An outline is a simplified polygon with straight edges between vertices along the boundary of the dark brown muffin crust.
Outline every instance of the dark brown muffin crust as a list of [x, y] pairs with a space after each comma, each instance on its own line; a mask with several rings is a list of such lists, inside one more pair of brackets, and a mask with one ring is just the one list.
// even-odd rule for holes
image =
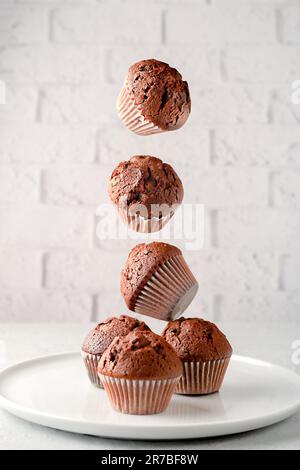
[[113, 172], [110, 179], [109, 186], [109, 195], [113, 203], [122, 208], [130, 207], [135, 204], [140, 204], [146, 207], [150, 215], [151, 204], [165, 204], [169, 206], [173, 204], [181, 204], [183, 197], [183, 186], [179, 177], [170, 165], [162, 162], [158, 157], [137, 155], [132, 157], [129, 161], [120, 162]]
[[160, 336], [150, 331], [131, 331], [127, 336], [116, 338], [104, 353], [101, 359], [97, 370], [102, 374], [118, 378], [154, 380], [176, 378], [182, 374], [182, 365], [180, 360], [171, 346]]
[[207, 361], [230, 357], [232, 353], [232, 348], [226, 337], [214, 323], [198, 318], [182, 318], [169, 322], [162, 334], [168, 343], [172, 345], [175, 350], [182, 361]]
[[187, 82], [182, 80], [181, 74], [174, 68], [163, 62], [153, 59], [147, 59], [130, 66], [125, 83], [126, 89], [135, 102], [141, 109], [143, 116], [150, 121], [163, 130], [174, 130], [179, 128], [186, 122], [191, 110], [191, 101]]
[[116, 336], [125, 336], [130, 332], [136, 330], [146, 330], [150, 331], [150, 328], [145, 323], [126, 315], [122, 315], [118, 317], [110, 317], [100, 323], [88, 333], [83, 343], [82, 348], [83, 351], [91, 354], [100, 355], [106, 350]]
[[141, 291], [150, 278], [160, 266], [172, 257], [182, 255], [181, 251], [175, 246], [160, 242], [153, 242], [148, 244], [140, 244], [134, 247], [129, 254], [124, 268], [121, 274], [121, 292], [127, 305], [130, 310], [134, 309], [136, 300]]

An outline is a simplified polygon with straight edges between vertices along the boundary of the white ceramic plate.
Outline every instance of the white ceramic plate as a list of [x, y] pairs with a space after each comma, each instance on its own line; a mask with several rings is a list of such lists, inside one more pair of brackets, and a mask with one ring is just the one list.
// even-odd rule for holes
[[110, 407], [104, 391], [93, 387], [89, 382], [79, 353], [64, 353], [30, 360], [10, 367], [0, 373], [0, 404], [3, 408], [20, 417], [35, 423], [63, 430], [106, 437], [133, 439], [180, 439], [215, 436], [242, 432], [266, 426], [291, 416], [300, 406], [300, 377], [291, 371], [272, 364], [244, 357], [234, 356], [231, 361], [222, 390], [218, 393], [207, 396], [184, 396], [174, 395], [171, 403], [167, 410], [161, 414], [149, 416], [133, 416], [117, 413]]

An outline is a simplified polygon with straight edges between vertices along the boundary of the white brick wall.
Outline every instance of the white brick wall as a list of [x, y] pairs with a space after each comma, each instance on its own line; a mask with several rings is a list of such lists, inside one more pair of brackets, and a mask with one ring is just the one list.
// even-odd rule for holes
[[40, 100], [40, 119], [47, 124], [64, 124], [66, 123], [80, 125], [89, 125], [104, 126], [108, 125], [116, 120], [115, 113], [115, 99], [117, 92], [117, 88], [109, 84], [103, 84], [103, 88], [98, 84], [93, 86], [89, 85], [69, 86], [63, 84], [57, 87], [49, 86], [44, 86]]
[[256, 126], [239, 126], [214, 130], [213, 137], [212, 163], [216, 165], [235, 167], [236, 166], [246, 169], [253, 166], [264, 167], [268, 171], [274, 168], [295, 167], [300, 167], [300, 136], [298, 126], [284, 126], [276, 125]]
[[34, 204], [38, 199], [38, 195], [39, 177], [37, 169], [30, 169], [13, 166], [4, 166], [0, 166], [0, 179], [1, 183], [0, 188], [0, 204], [20, 204], [25, 200], [29, 203]]
[[49, 34], [49, 13], [47, 9], [39, 6], [38, 2], [32, 2], [34, 5], [15, 5], [9, 2], [1, 2], [0, 21], [1, 25], [0, 32], [0, 42], [5, 45], [14, 44], [34, 44], [47, 41]]
[[[225, 2], [214, 5], [193, 5], [188, 8], [184, 5], [175, 7], [166, 11], [166, 36], [167, 40], [175, 44], [215, 44], [219, 46], [230, 44], [242, 44], [272, 43], [276, 40], [275, 27], [275, 12], [271, 5], [253, 5], [253, 1], [246, 5], [237, 5], [231, 2]], [[184, 19], [185, 26], [184, 30], [178, 25], [182, 25]]]
[[56, 291], [44, 290], [39, 289], [23, 292], [19, 291], [7, 291], [0, 294], [0, 321], [18, 321], [45, 322], [64, 321], [86, 322], [87, 314], [93, 310], [93, 302], [90, 295], [76, 292], [68, 293]]
[[205, 171], [196, 167], [193, 171], [186, 170], [182, 179], [185, 187], [186, 199], [190, 202], [203, 203], [208, 208], [220, 208], [228, 207], [234, 209], [237, 207], [237, 199], [240, 206], [252, 206], [263, 207], [267, 206], [268, 200], [268, 177], [265, 169], [248, 169], [247, 172], [242, 169], [236, 168], [211, 168]]
[[281, 20], [282, 28], [282, 35], [283, 39], [286, 44], [300, 44], [300, 33], [299, 10], [299, 1], [297, 0], [296, 1], [286, 2], [287, 3], [282, 10], [282, 16]]
[[210, 128], [217, 126], [228, 126], [242, 124], [263, 124], [268, 122], [270, 90], [265, 87], [250, 84], [245, 87], [238, 84], [222, 85], [218, 85], [208, 88], [191, 87], [192, 95], [197, 104], [193, 106], [192, 113], [193, 118], [202, 126]]
[[35, 80], [39, 82], [60, 84], [65, 83], [75, 84], [80, 83], [97, 83], [104, 78], [103, 57], [105, 53], [104, 49], [99, 46], [48, 44], [41, 45], [28, 45], [8, 46], [0, 52], [0, 69], [1, 73], [5, 79], [19, 83], [31, 83]]
[[[57, 164], [82, 164], [91, 163], [95, 160], [96, 138], [96, 131], [93, 127], [64, 125], [59, 124], [47, 125], [40, 123], [14, 122], [12, 123], [8, 121], [0, 123], [0, 130], [1, 134], [0, 145], [0, 164], [12, 164], [25, 165], [36, 164], [40, 165]], [[6, 106], [1, 105], [0, 109], [4, 114], [4, 108], [6, 114]]]
[[[40, 288], [41, 272], [41, 253], [37, 250], [18, 250], [14, 247], [12, 248], [6, 247], [0, 249], [0, 263], [1, 267], [0, 274], [0, 284], [1, 290], [10, 289], [16, 289], [16, 290], [29, 288]], [[4, 318], [5, 312], [2, 312], [2, 319]]]
[[278, 172], [273, 175], [272, 182], [273, 197], [274, 205], [279, 208], [293, 208], [299, 210], [300, 206], [300, 187], [299, 183], [300, 179], [300, 172], [293, 170], [283, 170], [280, 172]]
[[237, 208], [234, 210], [220, 210], [218, 214], [217, 222], [218, 244], [220, 248], [229, 249], [237, 248], [245, 250], [265, 250], [279, 251], [283, 252], [288, 249], [296, 252], [299, 247], [299, 239], [300, 223], [299, 212], [290, 210], [282, 211], [274, 209], [263, 209], [262, 208]]
[[161, 40], [161, 25], [162, 21], [161, 8], [152, 2], [144, 1], [136, 1], [134, 6], [129, 2], [125, 2], [121, 0], [107, 1], [101, 5], [83, 6], [73, 7], [75, 6], [63, 7], [55, 10], [52, 18], [53, 38], [56, 42], [67, 43], [95, 43], [108, 45], [112, 46], [125, 44], [129, 46], [133, 44], [160, 44]]
[[92, 238], [92, 215], [89, 210], [81, 208], [70, 208], [42, 205], [38, 205], [27, 208], [23, 203], [17, 206], [5, 205], [0, 206], [0, 243], [10, 245], [23, 245], [25, 250], [27, 246], [67, 248], [86, 248]]
[[195, 167], [206, 168], [209, 164], [209, 133], [196, 123], [196, 126], [186, 124], [185, 129], [185, 139], [182, 138], [182, 133], [178, 132], [170, 133], [164, 133], [147, 137], [143, 139], [128, 131], [126, 127], [107, 126], [99, 131], [97, 142], [97, 160], [102, 165], [110, 165], [110, 169], [121, 160], [127, 159], [127, 155], [146, 154], [161, 156], [161, 158], [174, 165], [176, 169], [179, 165], [187, 167], [191, 166]]
[[[189, 311], [213, 320], [300, 319], [300, 212], [300, 106], [291, 103], [292, 81], [300, 79], [300, 0], [93, 0], [3, 0], [0, 4], [0, 79], [6, 82], [6, 104], [0, 107], [0, 321], [87, 321], [125, 312], [126, 308], [119, 293], [119, 275], [128, 251], [136, 242], [132, 240], [97, 240], [95, 209], [100, 202], [107, 202], [107, 178], [117, 162], [139, 153], [156, 155], [173, 164], [184, 182], [186, 202], [204, 203], [206, 207], [206, 232], [205, 249], [197, 252], [186, 252], [186, 257], [199, 281], [200, 291]], [[149, 57], [162, 59], [177, 67], [190, 84], [192, 99], [192, 115], [184, 128], [177, 132], [142, 138], [129, 133], [120, 123], [115, 113], [115, 102], [127, 68], [132, 62]]]
[[[120, 269], [119, 265], [122, 258], [117, 254], [111, 252], [99, 250], [87, 250], [83, 253], [73, 253], [59, 252], [49, 253], [46, 258], [46, 272], [45, 285], [52, 289], [83, 290], [93, 293], [98, 293], [99, 290], [107, 290], [119, 287], [120, 277]], [[110, 266], [110, 276], [107, 275], [107, 267]], [[112, 278], [114, 282], [112, 285]]]
[[[105, 183], [110, 175], [108, 169], [104, 169], [99, 166], [91, 165], [88, 167], [82, 165], [76, 167], [72, 166], [68, 167], [52, 168], [44, 171], [43, 176], [44, 195], [43, 199], [46, 204], [63, 205], [78, 205], [93, 206], [97, 207], [101, 203], [105, 203], [109, 202]], [[1, 200], [1, 191], [0, 198]]]
[[291, 255], [284, 257], [284, 263], [282, 263], [283, 268], [282, 269], [282, 278], [283, 286], [286, 290], [290, 291], [291, 290], [296, 291], [299, 289], [300, 267], [300, 258], [299, 253], [293, 256]]
[[300, 76], [300, 63], [298, 54], [299, 52], [298, 48], [287, 46], [281, 46], [276, 45], [262, 48], [258, 46], [249, 46], [230, 48], [224, 55], [224, 70], [227, 75], [229, 81], [245, 82], [278, 83], [288, 83], [293, 81], [296, 77]]
[[11, 122], [11, 126], [18, 122], [23, 124], [27, 121], [33, 121], [36, 119], [36, 115], [38, 103], [38, 89], [34, 86], [29, 85], [27, 86], [20, 86], [13, 84], [10, 82], [5, 82], [5, 98], [6, 102], [5, 105], [1, 104], [0, 109], [0, 124]]

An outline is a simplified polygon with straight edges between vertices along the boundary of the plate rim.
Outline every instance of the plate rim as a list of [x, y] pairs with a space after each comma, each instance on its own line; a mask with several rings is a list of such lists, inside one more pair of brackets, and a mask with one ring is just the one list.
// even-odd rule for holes
[[[5, 397], [1, 392], [1, 381], [5, 380], [5, 376], [13, 372], [18, 368], [41, 362], [48, 360], [63, 359], [67, 357], [80, 357], [80, 351], [66, 351], [55, 353], [42, 355], [30, 358], [22, 361], [18, 361], [0, 370], [0, 408], [1, 408], [18, 417], [33, 423], [51, 428], [58, 429], [79, 434], [87, 434], [82, 431], [68, 428], [65, 427], [72, 422], [77, 428], [81, 425], [96, 427], [107, 428], [94, 433], [87, 433], [95, 436], [112, 438], [116, 439], [139, 440], [182, 440], [196, 438], [202, 438], [233, 434], [249, 431], [266, 427], [281, 421], [293, 415], [300, 407], [300, 394], [298, 400], [286, 407], [263, 416], [256, 415], [246, 419], [244, 418], [232, 420], [228, 423], [221, 421], [216, 421], [212, 423], [198, 424], [200, 423], [188, 423], [189, 433], [187, 436], [175, 437], [158, 437], [152, 438], [143, 436], [139, 437], [120, 437], [120, 431], [137, 429], [142, 432], [149, 429], [149, 425], [141, 423], [109, 423], [101, 421], [94, 423], [84, 420], [72, 419], [52, 414], [19, 404]], [[300, 387], [300, 376], [292, 370], [283, 366], [267, 361], [247, 356], [234, 354], [231, 359], [238, 362], [244, 362], [261, 367], [275, 368], [297, 380]], [[158, 426], [162, 432], [166, 432], [174, 429], [174, 424], [169, 424], [159, 423], [159, 426], [152, 425], [150, 429], [157, 429]], [[183, 423], [176, 423], [176, 429], [187, 429], [187, 425]], [[205, 435], [196, 435], [199, 428], [205, 431]], [[49, 425], [42, 422], [45, 419], [49, 421]], [[218, 427], [218, 432], [212, 431]], [[225, 431], [221, 427], [226, 427]], [[118, 433], [113, 434], [114, 430]], [[55, 422], [59, 419], [59, 423]]]

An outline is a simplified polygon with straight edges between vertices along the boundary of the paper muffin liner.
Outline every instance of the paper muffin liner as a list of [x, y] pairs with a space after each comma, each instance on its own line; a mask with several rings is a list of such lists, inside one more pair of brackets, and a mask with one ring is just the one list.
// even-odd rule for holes
[[230, 357], [221, 359], [204, 362], [183, 362], [183, 374], [177, 386], [176, 391], [177, 394], [191, 394], [197, 395], [208, 394], [216, 392], [221, 388], [223, 381], [230, 359]]
[[84, 351], [80, 351], [90, 380], [92, 384], [99, 388], [103, 388], [103, 386], [98, 375], [97, 370], [101, 357], [101, 355], [96, 355], [90, 354]]
[[144, 233], [151, 233], [160, 231], [163, 227], [167, 224], [174, 214], [174, 212], [170, 212], [169, 214], [163, 217], [159, 218], [154, 217], [150, 219], [145, 219], [139, 215], [135, 216], [128, 216], [128, 224], [131, 229], [137, 232]]
[[169, 221], [173, 216], [176, 210], [170, 208], [170, 212], [161, 217], [152, 217], [148, 219], [144, 218], [137, 212], [136, 214], [132, 215], [129, 214], [127, 209], [119, 209], [118, 211], [124, 223], [128, 225], [131, 230], [141, 233], [151, 233], [160, 231]]
[[196, 294], [198, 289], [198, 283], [190, 270], [182, 255], [178, 255], [171, 258], [160, 266], [148, 281], [137, 298], [134, 308], [135, 312], [157, 318], [163, 320], [169, 321], [181, 315], [192, 301]]
[[136, 380], [115, 378], [105, 375], [99, 374], [101, 381], [113, 408], [118, 411], [127, 414], [143, 415], [160, 413], [166, 409], [177, 386], [180, 376], [172, 379], [156, 380]]
[[117, 102], [117, 111], [122, 122], [133, 132], [140, 135], [148, 135], [162, 132], [164, 131], [143, 116], [142, 113], [141, 107], [135, 104], [133, 100], [128, 93], [125, 85], [124, 85], [119, 95]]

